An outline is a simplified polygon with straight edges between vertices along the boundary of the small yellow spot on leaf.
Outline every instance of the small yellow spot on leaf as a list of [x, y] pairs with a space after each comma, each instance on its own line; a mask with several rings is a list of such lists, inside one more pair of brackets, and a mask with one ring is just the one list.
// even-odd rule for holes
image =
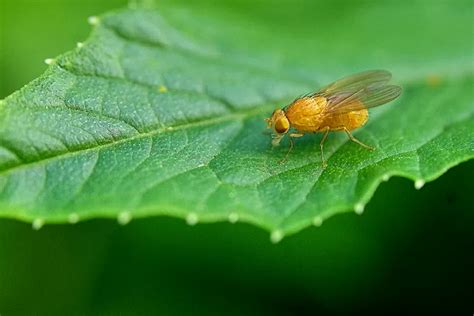
[[158, 90], [160, 93], [164, 93], [168, 92], [168, 90], [166, 86], [162, 85], [160, 85], [158, 89]]
[[440, 85], [442, 80], [440, 76], [438, 75], [431, 74], [426, 77], [426, 81], [427, 85], [431, 87], [435, 87]]

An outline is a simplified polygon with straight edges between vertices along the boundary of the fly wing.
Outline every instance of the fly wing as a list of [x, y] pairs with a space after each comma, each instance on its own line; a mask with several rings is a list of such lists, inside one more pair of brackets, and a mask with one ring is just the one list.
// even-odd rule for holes
[[392, 85], [384, 85], [386, 86], [367, 87], [353, 93], [349, 94], [342, 93], [333, 95], [328, 97], [328, 106], [326, 113], [340, 114], [375, 107], [390, 102], [400, 95], [402, 90], [400, 86]]
[[355, 92], [365, 87], [375, 85], [382, 85], [388, 82], [392, 77], [391, 73], [385, 70], [370, 70], [342, 78], [324, 87], [317, 92], [317, 94], [327, 97], [329, 95], [331, 95], [337, 92], [345, 91], [350, 92], [350, 91]]
[[391, 78], [391, 74], [387, 71], [379, 70], [369, 71], [347, 77], [337, 81], [320, 90], [314, 95], [321, 95], [327, 98], [328, 104], [325, 112], [328, 114], [341, 114], [353, 111], [365, 109], [378, 106], [389, 102], [398, 97], [401, 93], [401, 87], [394, 85], [388, 85], [387, 82]]

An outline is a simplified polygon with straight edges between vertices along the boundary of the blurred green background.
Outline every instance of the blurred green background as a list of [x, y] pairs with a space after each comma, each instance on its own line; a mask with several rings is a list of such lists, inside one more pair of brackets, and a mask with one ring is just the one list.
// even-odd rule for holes
[[[410, 180], [395, 178], [381, 185], [362, 216], [348, 214], [336, 216], [318, 228], [310, 228], [275, 245], [270, 244], [267, 232], [245, 224], [206, 224], [190, 227], [180, 220], [165, 218], [152, 218], [137, 220], [123, 227], [111, 220], [95, 220], [75, 225], [46, 226], [39, 231], [32, 231], [31, 225], [11, 220], [0, 219], [0, 315], [43, 314], [187, 314], [246, 314], [291, 315], [298, 313], [373, 311], [388, 306], [387, 310], [400, 309], [406, 311], [419, 309], [426, 313], [441, 310], [472, 312], [474, 307], [472, 289], [474, 282], [474, 245], [472, 199], [470, 195], [474, 190], [474, 162], [470, 161], [454, 168], [434, 182], [417, 191]], [[73, 48], [77, 42], [85, 40], [90, 29], [86, 22], [88, 16], [127, 5], [125, 0], [76, 0], [0, 0], [0, 99], [5, 97], [39, 75], [46, 69], [43, 60]], [[162, 5], [173, 6], [175, 1], [159, 1]]]

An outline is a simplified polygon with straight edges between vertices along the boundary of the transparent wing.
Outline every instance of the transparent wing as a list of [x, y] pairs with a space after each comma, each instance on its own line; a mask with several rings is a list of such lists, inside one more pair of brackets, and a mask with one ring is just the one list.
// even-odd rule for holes
[[390, 72], [383, 70], [370, 70], [342, 78], [324, 87], [317, 92], [318, 95], [327, 96], [332, 94], [338, 91], [355, 92], [365, 87], [369, 86], [382, 85], [386, 83], [390, 80], [392, 76]]
[[318, 91], [314, 96], [318, 95], [326, 97], [328, 104], [326, 111], [329, 114], [340, 114], [373, 107], [381, 105], [391, 101], [396, 98], [401, 94], [401, 87], [394, 85], [388, 85], [387, 82], [391, 79], [391, 75], [388, 71], [378, 70], [373, 71], [369, 71], [350, 76], [339, 80]]
[[329, 106], [326, 112], [329, 113], [339, 114], [375, 107], [390, 102], [399, 96], [402, 90], [400, 86], [392, 85], [384, 85], [386, 86], [367, 87], [356, 92], [348, 95], [341, 94], [328, 97]]

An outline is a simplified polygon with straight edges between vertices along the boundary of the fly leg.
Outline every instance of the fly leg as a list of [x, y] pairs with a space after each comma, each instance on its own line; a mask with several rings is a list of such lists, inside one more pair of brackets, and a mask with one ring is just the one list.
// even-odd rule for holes
[[352, 141], [369, 150], [375, 150], [375, 148], [365, 144], [360, 141], [354, 137], [346, 127], [343, 127], [343, 129], [346, 133], [351, 141]]
[[285, 156], [282, 160], [279, 161], [279, 163], [283, 163], [287, 161], [289, 155], [294, 146], [294, 142], [292, 138], [298, 138], [304, 136], [304, 134], [300, 133], [290, 133], [289, 136], [289, 149]]
[[326, 126], [328, 127], [323, 128], [324, 132], [324, 134], [320, 142], [320, 151], [321, 155], [322, 167], [323, 169], [327, 167], [327, 163], [324, 158], [323, 147], [325, 140], [327, 139], [330, 128], [330, 127]]

